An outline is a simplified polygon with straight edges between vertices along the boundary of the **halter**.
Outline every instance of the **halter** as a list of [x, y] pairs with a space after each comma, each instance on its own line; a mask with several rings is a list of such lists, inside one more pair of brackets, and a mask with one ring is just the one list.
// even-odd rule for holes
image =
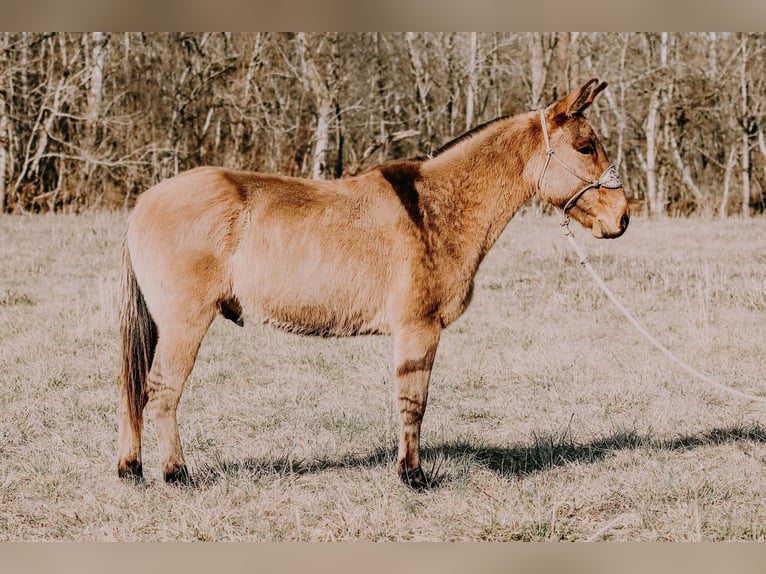
[[583, 194], [591, 189], [598, 189], [602, 188], [611, 189], [618, 189], [623, 187], [620, 177], [614, 164], [610, 164], [597, 180], [592, 180], [581, 176], [556, 157], [550, 143], [544, 111], [541, 109], [539, 113], [546, 149], [546, 161], [542, 172], [538, 181], [538, 190], [541, 190], [541, 186], [551, 159], [552, 158], [562, 167], [587, 185], [572, 196], [566, 203], [563, 208], [562, 219], [562, 225], [567, 225], [569, 221], [568, 211], [572, 209]]

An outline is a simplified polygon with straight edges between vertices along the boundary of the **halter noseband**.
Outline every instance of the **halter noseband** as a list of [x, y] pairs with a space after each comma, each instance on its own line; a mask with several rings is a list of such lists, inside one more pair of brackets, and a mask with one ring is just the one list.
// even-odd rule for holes
[[545, 116], [545, 110], [541, 109], [539, 112], [543, 135], [546, 147], [546, 161], [542, 172], [538, 181], [538, 190], [541, 190], [541, 186], [551, 159], [552, 158], [563, 168], [586, 184], [587, 185], [573, 195], [565, 204], [563, 208], [562, 221], [562, 226], [569, 223], [568, 211], [572, 209], [583, 194], [591, 189], [598, 189], [602, 188], [611, 189], [618, 189], [623, 187], [620, 177], [614, 164], [610, 164], [597, 180], [592, 180], [581, 176], [556, 157], [550, 143]]

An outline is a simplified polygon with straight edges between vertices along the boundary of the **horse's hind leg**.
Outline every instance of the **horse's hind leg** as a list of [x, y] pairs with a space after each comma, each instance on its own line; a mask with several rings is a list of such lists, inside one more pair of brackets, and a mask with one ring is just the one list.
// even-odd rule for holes
[[436, 322], [425, 322], [401, 328], [394, 336], [395, 358], [397, 382], [397, 401], [400, 413], [401, 425], [397, 464], [397, 470], [402, 480], [413, 488], [420, 489], [428, 486], [428, 481], [421, 467], [420, 458], [420, 429], [426, 407], [430, 374], [440, 336], [441, 326]]
[[210, 308], [210, 312], [192, 322], [175, 321], [158, 324], [159, 338], [154, 360], [147, 381], [147, 406], [154, 417], [160, 455], [162, 462], [164, 479], [168, 482], [189, 481], [189, 475], [185, 463], [177, 425], [176, 412], [185, 382], [191, 372], [202, 340], [215, 314], [215, 309]]

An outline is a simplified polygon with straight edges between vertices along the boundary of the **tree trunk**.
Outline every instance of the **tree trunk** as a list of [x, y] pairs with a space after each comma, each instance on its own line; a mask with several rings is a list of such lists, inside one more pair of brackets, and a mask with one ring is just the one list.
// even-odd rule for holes
[[658, 125], [660, 101], [660, 93], [661, 89], [658, 85], [653, 91], [650, 98], [649, 109], [647, 117], [646, 132], [646, 151], [645, 168], [647, 179], [647, 190], [648, 210], [650, 215], [654, 217], [660, 217], [664, 216], [665, 202], [664, 194], [658, 186], [657, 177], [657, 145]]
[[332, 107], [323, 105], [324, 102], [318, 102], [317, 117], [317, 121], [314, 138], [315, 144], [314, 152], [312, 158], [310, 177], [314, 179], [324, 179], [327, 166], [327, 155], [329, 140], [330, 115]]
[[741, 91], [741, 106], [743, 129], [743, 134], [741, 138], [741, 161], [742, 195], [742, 215], [749, 218], [750, 212], [750, 197], [751, 193], [749, 172], [750, 168], [749, 120], [747, 74], [747, 61], [748, 57], [747, 48], [747, 33], [741, 33], [741, 65], [740, 69]]
[[750, 216], [750, 204], [751, 192], [749, 172], [750, 170], [750, 160], [749, 156], [750, 152], [749, 145], [749, 136], [745, 133], [742, 137], [741, 166], [742, 190], [742, 214], [745, 218]]
[[491, 62], [489, 70], [489, 85], [490, 95], [494, 101], [492, 117], [500, 117], [502, 113], [502, 94], [499, 93], [499, 85], [498, 76], [500, 75], [498, 71], [499, 65], [498, 50], [499, 52], [499, 33], [493, 33], [493, 41]]
[[257, 32], [255, 33], [248, 33], [242, 46], [241, 67], [244, 71], [241, 82], [242, 82], [241, 91], [238, 104], [238, 121], [234, 130], [235, 145], [235, 149], [244, 150], [248, 149], [248, 142], [244, 141], [245, 137], [245, 119], [247, 111], [251, 106], [251, 92], [256, 72], [261, 64], [261, 52], [263, 48], [263, 32]]
[[20, 87], [21, 97], [23, 100], [27, 100], [29, 93], [28, 79], [29, 59], [29, 43], [30, 33], [26, 32], [22, 32], [21, 37], [21, 42], [19, 47], [20, 53]]
[[[92, 32], [89, 37], [90, 43], [89, 82], [87, 98], [86, 121], [85, 137], [83, 142], [85, 150], [85, 162], [84, 174], [87, 179], [93, 168], [91, 159], [97, 156], [98, 138], [98, 123], [102, 105], [105, 58], [105, 52], [108, 36], [102, 32]], [[77, 186], [78, 191], [82, 186]]]
[[660, 57], [660, 63], [663, 68], [667, 66], [669, 44], [668, 40], [669, 36], [668, 32], [661, 32]]
[[[669, 38], [668, 32], [663, 32], [661, 38], [661, 64], [664, 70], [668, 71], [664, 77], [670, 77], [662, 91], [662, 102], [665, 113], [664, 129], [666, 146], [669, 146], [669, 150], [677, 169], [681, 174], [681, 180], [692, 193], [697, 208], [703, 210], [712, 209], [712, 206], [705, 205], [703, 194], [693, 178], [690, 166], [683, 158], [674, 131], [675, 118], [671, 116], [673, 108], [673, 92], [675, 88], [674, 82], [675, 74], [669, 72], [667, 56], [670, 48], [674, 46], [677, 40], [676, 38]], [[678, 53], [676, 49], [674, 53], [678, 58]], [[676, 67], [679, 62], [675, 61]]]
[[[311, 162], [310, 177], [314, 179], [324, 179], [328, 173], [327, 164], [331, 120], [334, 109], [334, 86], [327, 74], [321, 74], [315, 55], [308, 49], [308, 39], [306, 34], [301, 32], [297, 34], [298, 47], [303, 78], [308, 92], [313, 96], [315, 102], [317, 119], [314, 135], [314, 150]], [[337, 34], [330, 33], [329, 38], [331, 43], [337, 42]]]
[[[546, 46], [546, 32], [533, 32], [530, 37], [530, 81], [531, 85], [530, 102], [531, 109], [539, 109], [543, 103], [543, 95], [548, 75], [549, 68], [552, 57], [553, 50]], [[532, 207], [534, 212], [542, 213], [545, 206], [536, 193], [532, 198]]]
[[466, 130], [472, 129], [474, 118], [474, 102], [477, 83], [477, 68], [476, 64], [478, 45], [477, 32], [471, 32], [469, 38], [469, 49], [468, 78], [466, 96]]
[[[619, 72], [616, 77], [620, 78], [620, 84], [610, 83], [610, 88], [603, 92], [603, 96], [606, 100], [613, 114], [617, 121], [617, 132], [616, 153], [614, 157], [614, 163], [619, 172], [622, 166], [624, 158], [624, 142], [627, 125], [625, 109], [625, 98], [626, 86], [623, 80], [626, 61], [627, 48], [629, 43], [630, 33], [622, 36], [622, 46], [620, 50], [619, 67]], [[592, 58], [586, 57], [584, 61], [587, 66], [590, 73], [595, 75], [592, 62]], [[619, 97], [619, 104], [613, 94], [616, 92]], [[627, 177], [624, 177], [624, 181], [627, 182]]]
[[545, 32], [533, 32], [530, 38], [530, 53], [531, 107], [538, 110], [542, 102], [543, 91], [546, 83], [548, 68], [551, 57], [550, 50], [546, 54], [545, 43]]
[[382, 163], [388, 156], [388, 119], [389, 109], [386, 105], [385, 82], [385, 70], [386, 66], [383, 58], [381, 46], [381, 34], [378, 32], [373, 32], [373, 38], [375, 57], [375, 90], [377, 99], [378, 127], [378, 163]]
[[555, 60], [555, 89], [554, 98], [560, 98], [569, 93], [571, 86], [570, 66], [571, 52], [573, 37], [576, 37], [576, 33], [564, 32], [560, 32], [556, 47]]
[[93, 130], [98, 119], [101, 106], [102, 98], [105, 58], [105, 48], [108, 40], [108, 36], [102, 32], [92, 32], [91, 39], [90, 84], [89, 83], [87, 118], [88, 118], [89, 130]]
[[447, 94], [446, 109], [448, 121], [448, 128], [447, 135], [451, 138], [455, 136], [457, 118], [459, 113], [458, 104], [460, 96], [461, 86], [461, 82], [465, 75], [462, 70], [458, 70], [458, 65], [455, 61], [461, 58], [457, 55], [456, 41], [457, 33], [451, 32], [445, 35], [444, 42], [444, 58], [447, 64], [446, 67], [447, 76], [446, 83], [446, 90]]
[[65, 79], [62, 77], [57, 84], [53, 94], [51, 105], [46, 116], [42, 123], [42, 128], [39, 133], [38, 144], [34, 155], [31, 159], [30, 168], [27, 173], [37, 174], [43, 154], [46, 152], [49, 141], [49, 136], [53, 131], [53, 124], [59, 113], [61, 102], [61, 97], [65, 84]]
[[727, 161], [725, 165], [722, 198], [719, 210], [719, 219], [725, 219], [728, 215], [728, 203], [730, 195], [731, 179], [731, 175], [736, 164], [736, 150], [733, 146], [729, 153]]
[[418, 129], [421, 135], [421, 147], [425, 146], [430, 149], [433, 137], [429, 99], [429, 94], [431, 83], [430, 75], [427, 67], [423, 62], [423, 54], [421, 49], [417, 44], [417, 33], [411, 32], [407, 32], [405, 37], [408, 48], [409, 56], [415, 79]]
[[718, 36], [717, 32], [708, 32], [708, 76], [715, 79], [718, 75], [717, 56], [717, 50]]
[[344, 139], [342, 119], [340, 106], [336, 101], [335, 106], [335, 126], [336, 148], [336, 157], [335, 168], [333, 174], [335, 178], [340, 178], [343, 174], [343, 153]]
[[8, 160], [8, 122], [4, 92], [0, 90], [0, 214], [4, 213], [6, 201], [6, 179]]
[[703, 209], [707, 209], [702, 192], [695, 182], [691, 174], [691, 170], [688, 164], [684, 162], [674, 135], [668, 129], [668, 137], [674, 160], [679, 171], [681, 172], [683, 181], [691, 191], [699, 208]]

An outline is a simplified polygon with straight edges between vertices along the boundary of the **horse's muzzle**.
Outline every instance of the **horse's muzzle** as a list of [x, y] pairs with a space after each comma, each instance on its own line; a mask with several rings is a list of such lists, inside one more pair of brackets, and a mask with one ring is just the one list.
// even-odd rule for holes
[[629, 214], [626, 210], [615, 224], [611, 225], [601, 218], [596, 218], [591, 228], [593, 236], [597, 238], [611, 239], [620, 237], [626, 231], [630, 219]]

